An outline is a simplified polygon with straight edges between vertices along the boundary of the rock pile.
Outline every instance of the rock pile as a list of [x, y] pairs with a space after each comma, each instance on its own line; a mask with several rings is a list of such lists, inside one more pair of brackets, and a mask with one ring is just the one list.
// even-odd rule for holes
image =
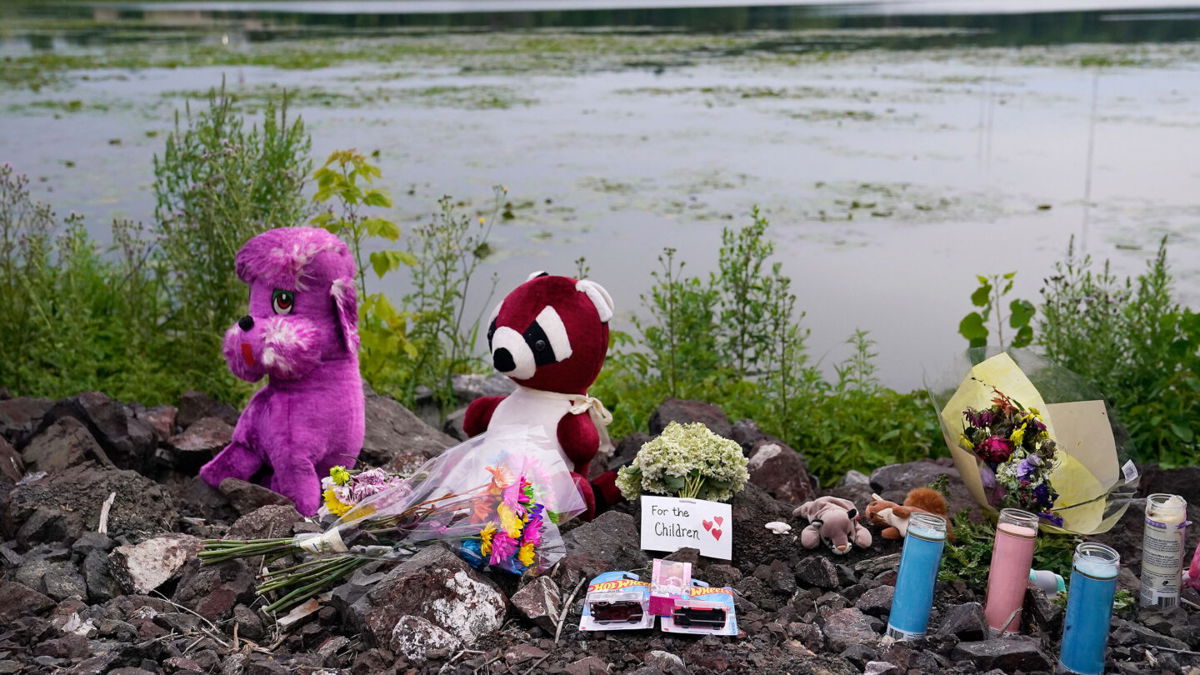
[[[694, 562], [694, 577], [735, 589], [741, 635], [733, 639], [647, 632], [580, 633], [577, 628], [586, 580], [601, 571], [623, 569], [648, 573], [650, 556], [639, 549], [637, 505], [626, 503], [590, 522], [565, 527], [566, 556], [548, 575], [527, 579], [479, 572], [442, 547], [430, 546], [402, 565], [369, 564], [332, 592], [281, 616], [267, 616], [254, 589], [260, 560], [236, 560], [205, 567], [194, 557], [203, 539], [280, 537], [313, 530], [287, 501], [257, 485], [230, 480], [214, 491], [194, 477], [199, 466], [228, 441], [237, 411], [196, 392], [186, 394], [176, 407], [127, 405], [93, 391], [60, 401], [26, 398], [0, 399], [0, 673], [38, 672], [262, 674], [304, 672], [641, 673], [947, 673], [1050, 672], [1054, 665], [1064, 610], [1032, 589], [1027, 596], [1027, 636], [989, 640], [982, 614], [982, 593], [960, 581], [939, 584], [929, 635], [908, 643], [883, 638], [899, 559], [900, 543], [879, 540], [871, 549], [842, 556], [799, 548], [795, 532], [777, 535], [763, 528], [770, 521], [791, 522], [791, 507], [823, 493], [864, 502], [872, 491], [892, 500], [940, 475], [949, 476], [952, 508], [974, 508], [948, 460], [881, 467], [868, 476], [854, 472], [824, 491], [808, 475], [803, 455], [744, 420], [733, 424], [718, 407], [692, 401], [669, 400], [655, 413], [648, 431], [620, 441], [608, 465], [620, 465], [669, 421], [702, 421], [741, 444], [750, 462], [752, 484], [733, 501], [734, 539], [733, 561], [709, 560], [686, 548], [671, 557]], [[1114, 618], [1109, 665], [1115, 672], [1200, 672], [1200, 614], [1181, 608], [1170, 613], [1126, 612]], [[389, 398], [369, 394], [364, 462], [400, 470], [412, 468], [456, 441]], [[1176, 491], [1200, 505], [1198, 469], [1158, 470], [1146, 470], [1143, 487]], [[1127, 527], [1101, 538], [1121, 551], [1124, 562], [1136, 570], [1141, 528]], [[498, 385], [464, 378], [463, 387], [489, 392]], [[1137, 579], [1125, 572], [1121, 584], [1132, 588]]]

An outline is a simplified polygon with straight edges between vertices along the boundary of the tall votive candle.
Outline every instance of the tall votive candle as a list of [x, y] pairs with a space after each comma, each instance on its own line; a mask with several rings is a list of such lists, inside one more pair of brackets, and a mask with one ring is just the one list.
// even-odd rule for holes
[[1063, 637], [1059, 662], [1062, 669], [1083, 675], [1100, 675], [1105, 670], [1105, 651], [1109, 633], [1111, 614], [1116, 591], [1120, 557], [1114, 549], [1100, 543], [1084, 542], [1076, 548], [1068, 595]]
[[902, 640], [916, 638], [926, 633], [932, 606], [935, 586], [946, 537], [946, 521], [940, 516], [924, 513], [913, 513], [910, 517], [897, 575], [887, 630], [889, 636]]
[[995, 635], [1009, 635], [1019, 632], [1022, 607], [1036, 543], [1038, 528], [1038, 517], [1031, 513], [1011, 507], [1000, 511], [991, 561], [984, 612], [987, 622]]

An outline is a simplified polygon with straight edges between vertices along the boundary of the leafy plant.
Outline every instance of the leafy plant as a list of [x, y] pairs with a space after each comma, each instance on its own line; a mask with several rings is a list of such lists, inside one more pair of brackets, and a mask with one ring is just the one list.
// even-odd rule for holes
[[[387, 376], [396, 370], [396, 363], [417, 357], [417, 348], [406, 336], [412, 313], [398, 311], [382, 292], [370, 293], [367, 283], [367, 269], [363, 257], [364, 249], [373, 238], [395, 243], [402, 233], [397, 223], [382, 217], [363, 215], [363, 208], [387, 208], [393, 205], [387, 193], [371, 185], [382, 172], [363, 155], [352, 149], [334, 151], [313, 176], [318, 188], [312, 200], [326, 207], [311, 222], [344, 239], [357, 263], [359, 304], [360, 370], [369, 383], [384, 389]], [[397, 249], [383, 249], [370, 252], [367, 259], [378, 280], [402, 266], [415, 266], [418, 260], [410, 253]]]
[[719, 501], [727, 501], [742, 490], [749, 477], [746, 458], [737, 442], [717, 436], [702, 423], [681, 424], [672, 421], [659, 436], [643, 445], [633, 462], [619, 471], [617, 485], [626, 498], [634, 500], [644, 492], [654, 494]]
[[[946, 542], [939, 578], [945, 581], [961, 579], [970, 587], [982, 592], [986, 587], [995, 536], [995, 526], [990, 522], [982, 522], [971, 519], [969, 510], [962, 510], [953, 516], [955, 540]], [[1044, 535], [1037, 538], [1032, 568], [1049, 570], [1069, 579], [1075, 549], [1082, 539], [1078, 537], [1063, 535]]]
[[[987, 323], [994, 313], [997, 341], [1001, 348], [1005, 347], [1003, 327], [1004, 323], [1001, 310], [1003, 298], [1011, 292], [1016, 271], [1001, 275], [977, 276], [979, 285], [971, 296], [972, 303], [981, 309], [967, 314], [959, 324], [959, 333], [968, 340], [970, 348], [987, 346], [990, 333]], [[1017, 348], [1029, 345], [1033, 339], [1033, 329], [1031, 323], [1036, 307], [1030, 302], [1023, 299], [1013, 299], [1009, 304], [1008, 324], [1016, 332], [1009, 346]]]
[[1072, 242], [1065, 261], [1058, 263], [1042, 289], [1042, 318], [1039, 324], [1039, 343], [1053, 361], [1085, 377], [1100, 389], [1130, 433], [1136, 458], [1170, 465], [1191, 464], [1199, 447], [1200, 422], [1194, 412], [1200, 404], [1200, 316], [1174, 301], [1165, 237], [1144, 272], [1135, 278], [1117, 279], [1107, 262], [1095, 271], [1090, 257], [1076, 259]]

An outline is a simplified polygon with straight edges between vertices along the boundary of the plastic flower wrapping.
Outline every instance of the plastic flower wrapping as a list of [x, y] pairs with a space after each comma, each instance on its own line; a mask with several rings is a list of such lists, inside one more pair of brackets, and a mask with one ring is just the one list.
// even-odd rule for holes
[[944, 439], [964, 483], [978, 504], [991, 511], [1010, 506], [1038, 514], [1044, 531], [1089, 535], [1108, 531], [1125, 512], [1136, 488], [1137, 472], [1124, 446], [1126, 435], [1095, 388], [1075, 374], [1025, 349], [1000, 350], [970, 349], [946, 374], [926, 385], [939, 417]]
[[[279, 612], [325, 592], [359, 568], [373, 561], [403, 562], [425, 545], [444, 541], [472, 566], [519, 574], [540, 574], [559, 560], [566, 551], [557, 526], [584, 511], [585, 506], [563, 457], [542, 432], [527, 429], [520, 431], [494, 430], [448, 449], [406, 477], [392, 476], [377, 468], [354, 473], [337, 466], [323, 482], [322, 531], [289, 538], [246, 541], [208, 540], [200, 556], [206, 563], [263, 555], [268, 566], [258, 592], [280, 594], [267, 610]], [[272, 569], [269, 564], [290, 557], [301, 561]]]

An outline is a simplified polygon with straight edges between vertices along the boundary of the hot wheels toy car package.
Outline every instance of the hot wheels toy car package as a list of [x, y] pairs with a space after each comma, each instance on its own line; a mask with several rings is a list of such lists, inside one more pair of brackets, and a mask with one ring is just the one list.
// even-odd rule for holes
[[665, 632], [710, 635], [737, 635], [738, 631], [734, 605], [733, 590], [727, 587], [714, 588], [699, 580], [693, 580], [687, 598], [675, 607], [672, 613], [662, 618], [661, 629]]
[[604, 572], [592, 579], [588, 586], [579, 627], [581, 631], [602, 631], [646, 629], [653, 627], [655, 616], [649, 612], [650, 594], [650, 584], [641, 580], [637, 575], [624, 571]]

